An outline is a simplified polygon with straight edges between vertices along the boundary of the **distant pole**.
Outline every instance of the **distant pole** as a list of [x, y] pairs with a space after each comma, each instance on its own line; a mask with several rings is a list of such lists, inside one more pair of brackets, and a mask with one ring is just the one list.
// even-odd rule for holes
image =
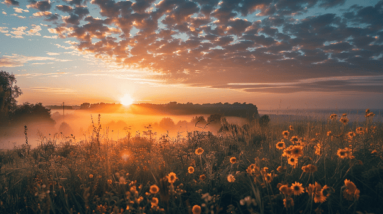
[[64, 101], [63, 103], [63, 122], [64, 120]]

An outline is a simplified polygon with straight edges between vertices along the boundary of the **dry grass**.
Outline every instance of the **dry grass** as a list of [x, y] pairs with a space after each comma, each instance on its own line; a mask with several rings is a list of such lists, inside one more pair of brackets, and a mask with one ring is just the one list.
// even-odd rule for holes
[[[224, 122], [221, 134], [215, 135], [208, 132], [192, 132], [183, 138], [171, 139], [165, 135], [155, 139], [148, 137], [128, 137], [114, 141], [109, 140], [107, 135], [101, 136], [99, 127], [94, 124], [94, 133], [89, 142], [76, 142], [73, 138], [47, 139], [37, 148], [31, 149], [26, 145], [0, 154], [1, 167], [0, 176], [0, 213], [207, 213], [383, 213], [383, 141], [383, 133], [382, 124], [372, 123], [370, 115], [363, 124], [351, 124], [345, 119], [329, 119], [327, 123], [315, 121], [303, 121], [292, 124], [271, 124], [263, 128], [255, 123], [240, 127]], [[276, 147], [283, 140], [285, 148]]]

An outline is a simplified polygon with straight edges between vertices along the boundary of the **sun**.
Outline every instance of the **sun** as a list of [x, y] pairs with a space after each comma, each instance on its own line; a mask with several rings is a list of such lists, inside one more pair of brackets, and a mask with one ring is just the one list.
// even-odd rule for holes
[[133, 104], [134, 100], [129, 94], [125, 94], [120, 100], [120, 103], [125, 106], [131, 106], [129, 105]]

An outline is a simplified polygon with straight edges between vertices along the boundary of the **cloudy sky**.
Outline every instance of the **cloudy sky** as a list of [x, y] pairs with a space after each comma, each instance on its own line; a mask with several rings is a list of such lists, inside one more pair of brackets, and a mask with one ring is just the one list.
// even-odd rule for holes
[[42, 102], [46, 104], [58, 104], [63, 101], [69, 104], [80, 104], [84, 102], [116, 102], [127, 93], [138, 102], [166, 103], [170, 101], [202, 103], [213, 102], [244, 102], [256, 104], [260, 109], [277, 108], [381, 108], [383, 104], [383, 1], [372, 0], [160, 0], [119, 1], [115, 0], [0, 0], [0, 69], [15, 74], [23, 93], [18, 102]]

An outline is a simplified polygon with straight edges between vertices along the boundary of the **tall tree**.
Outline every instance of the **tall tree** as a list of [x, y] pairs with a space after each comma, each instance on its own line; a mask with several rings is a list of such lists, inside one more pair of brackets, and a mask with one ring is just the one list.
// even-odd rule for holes
[[16, 104], [17, 104], [16, 98], [20, 96], [22, 93], [20, 89], [16, 84], [17, 82], [15, 76], [5, 71], [0, 71], [0, 123], [5, 121], [9, 118], [9, 113], [16, 108]]

